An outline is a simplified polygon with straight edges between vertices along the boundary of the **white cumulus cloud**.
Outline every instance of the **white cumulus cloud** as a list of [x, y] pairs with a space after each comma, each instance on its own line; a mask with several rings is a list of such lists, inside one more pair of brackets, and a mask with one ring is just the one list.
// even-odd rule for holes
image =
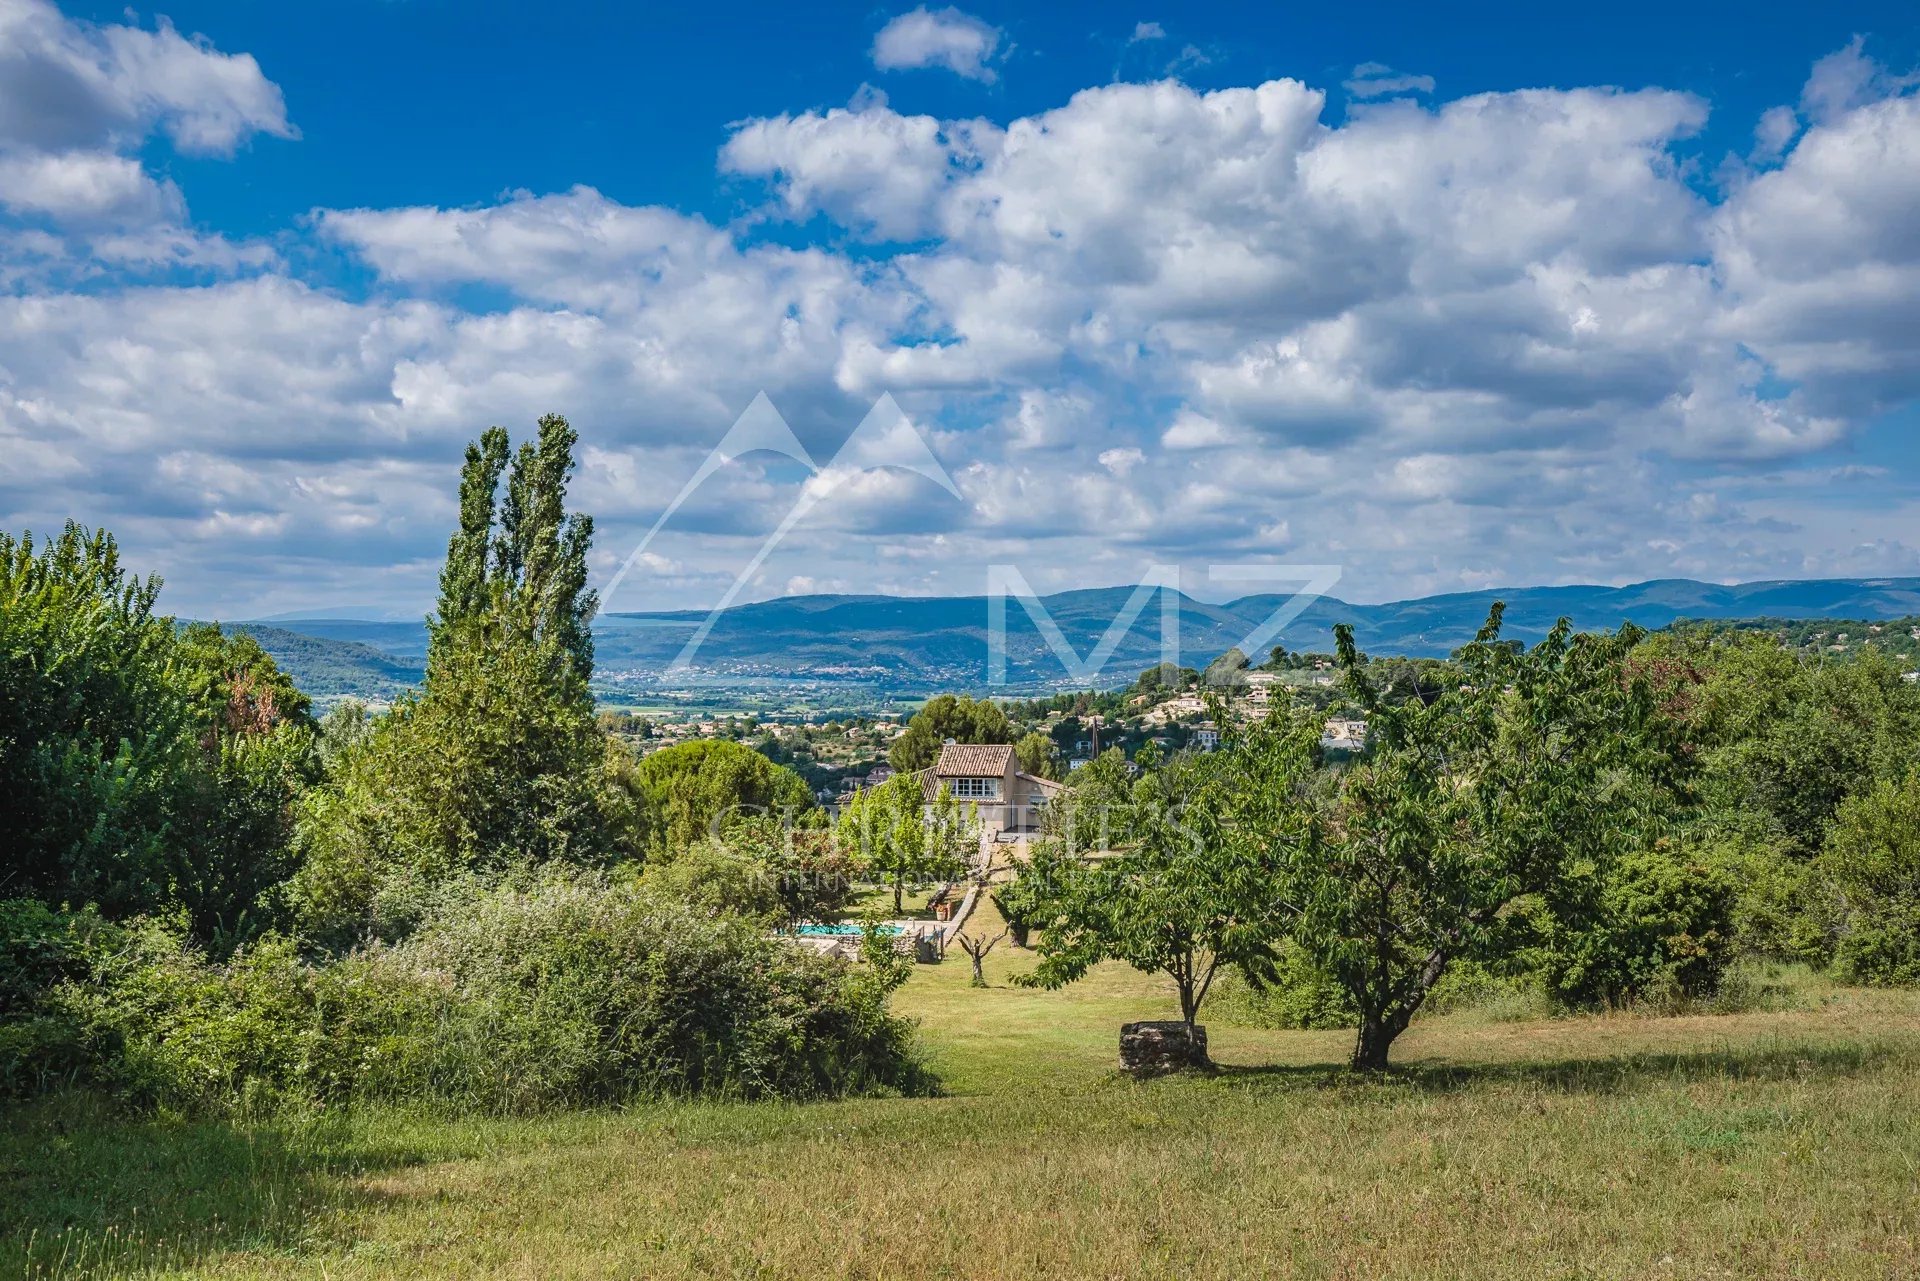
[[969, 79], [990, 83], [998, 77], [992, 63], [1004, 37], [1000, 29], [954, 7], [931, 10], [923, 6], [891, 19], [876, 36], [871, 49], [872, 62], [880, 71], [939, 67]]

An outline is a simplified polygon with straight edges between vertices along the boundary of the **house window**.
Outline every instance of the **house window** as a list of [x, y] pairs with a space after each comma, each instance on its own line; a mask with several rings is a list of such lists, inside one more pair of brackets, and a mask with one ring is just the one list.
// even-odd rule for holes
[[950, 780], [951, 794], [957, 799], [996, 799], [999, 794], [999, 778], [975, 778], [963, 777]]

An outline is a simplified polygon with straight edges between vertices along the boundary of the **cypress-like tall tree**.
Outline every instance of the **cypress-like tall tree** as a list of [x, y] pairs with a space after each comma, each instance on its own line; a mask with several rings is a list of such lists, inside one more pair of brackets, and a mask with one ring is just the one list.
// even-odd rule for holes
[[547, 644], [566, 657], [583, 691], [594, 661], [590, 622], [597, 611], [597, 596], [587, 585], [586, 555], [592, 539], [592, 517], [566, 512], [566, 491], [573, 469], [577, 434], [561, 415], [540, 418], [537, 441], [525, 442], [509, 461], [510, 440], [503, 427], [491, 427], [467, 449], [460, 487], [460, 525], [452, 537], [441, 577], [439, 607], [432, 621], [429, 677], [463, 627], [484, 619], [497, 624], [516, 640]]
[[551, 414], [540, 420], [538, 438], [513, 451], [504, 429], [491, 427], [466, 452], [460, 485], [460, 524], [450, 541], [430, 636], [427, 679], [419, 697], [404, 702], [334, 766], [334, 779], [306, 804], [301, 827], [308, 860], [293, 889], [303, 922], [320, 937], [345, 942], [367, 931], [392, 932], [406, 926], [384, 907], [454, 872], [494, 870], [557, 859], [594, 865], [634, 850], [632, 802], [614, 782], [613, 748], [596, 723], [588, 684], [593, 658], [590, 624], [598, 604], [585, 576], [592, 521], [565, 506], [577, 436], [564, 418]]
[[504, 427], [488, 427], [479, 441], [468, 444], [460, 484], [460, 523], [451, 540], [441, 576], [439, 606], [430, 624], [432, 653], [436, 658], [443, 654], [448, 631], [456, 621], [473, 616], [484, 606], [488, 557], [491, 544], [497, 491], [508, 460], [509, 438]]

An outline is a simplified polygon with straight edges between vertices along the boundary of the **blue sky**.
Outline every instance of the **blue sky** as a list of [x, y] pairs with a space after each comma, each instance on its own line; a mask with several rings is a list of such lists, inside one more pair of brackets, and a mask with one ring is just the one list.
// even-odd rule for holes
[[[741, 587], [747, 597], [825, 590], [979, 593], [988, 563], [1016, 564], [1038, 589], [1134, 581], [1149, 564], [1178, 564], [1199, 589], [1214, 562], [1340, 564], [1343, 596], [1374, 599], [1512, 583], [1917, 573], [1920, 395], [1920, 27], [1910, 5], [1781, 6], [1760, 23], [1751, 5], [1476, 6], [1467, 20], [1433, 6], [843, 7], [701, 9], [348, 0], [319, 9], [183, 2], [152, 10], [0, 0], [0, 526], [46, 528], [69, 516], [119, 531], [130, 562], [165, 574], [174, 611], [232, 617], [344, 605], [410, 616], [428, 605], [461, 444], [491, 421], [522, 431], [544, 409], [569, 413], [584, 437], [578, 496], [600, 523], [597, 571], [608, 577], [757, 392], [766, 391], [823, 473], [759, 452], [722, 467], [666, 526], [610, 604], [620, 610], [713, 604], [809, 485], [821, 500]], [[912, 473], [826, 463], [883, 391], [921, 428], [959, 497]]]

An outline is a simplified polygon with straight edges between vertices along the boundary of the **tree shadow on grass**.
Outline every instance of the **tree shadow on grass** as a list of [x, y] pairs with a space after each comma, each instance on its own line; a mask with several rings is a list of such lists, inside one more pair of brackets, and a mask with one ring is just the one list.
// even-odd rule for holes
[[1568, 1094], [1615, 1094], [1663, 1082], [1722, 1081], [1769, 1081], [1848, 1076], [1914, 1060], [1913, 1047], [1864, 1042], [1838, 1045], [1767, 1044], [1682, 1051], [1638, 1051], [1614, 1055], [1467, 1063], [1444, 1060], [1415, 1060], [1376, 1074], [1359, 1073], [1337, 1063], [1290, 1065], [1219, 1065], [1218, 1076], [1228, 1087], [1349, 1089], [1379, 1084], [1439, 1094], [1502, 1086], [1525, 1086]]
[[315, 1241], [323, 1217], [370, 1197], [353, 1186], [353, 1176], [420, 1163], [429, 1156], [403, 1143], [385, 1143], [336, 1121], [236, 1123], [142, 1119], [87, 1096], [62, 1096], [0, 1110], [0, 1276], [108, 1276], [184, 1268], [217, 1253], [238, 1249], [287, 1254]]

